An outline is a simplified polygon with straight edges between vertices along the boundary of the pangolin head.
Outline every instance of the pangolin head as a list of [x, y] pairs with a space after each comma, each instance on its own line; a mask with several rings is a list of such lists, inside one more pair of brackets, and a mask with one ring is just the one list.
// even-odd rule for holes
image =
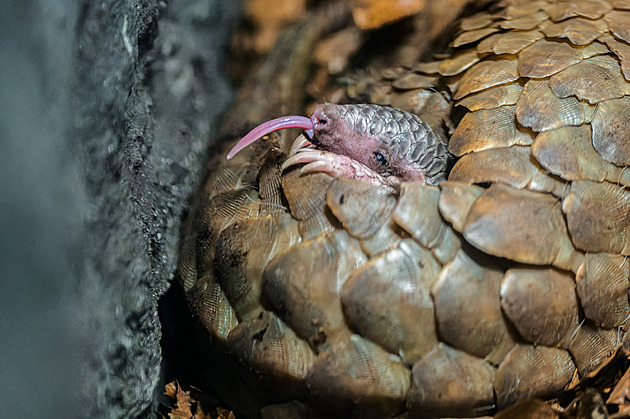
[[300, 128], [304, 130], [306, 138], [318, 148], [356, 160], [386, 178], [394, 178], [400, 181], [424, 181], [430, 184], [437, 184], [446, 177], [449, 155], [446, 144], [442, 140], [427, 124], [414, 114], [390, 107], [370, 104], [353, 104], [347, 105], [323, 104], [317, 106], [310, 118], [302, 116], [290, 116], [274, 119], [257, 127], [240, 140], [228, 154], [228, 160], [242, 149], [264, 135], [284, 128]]

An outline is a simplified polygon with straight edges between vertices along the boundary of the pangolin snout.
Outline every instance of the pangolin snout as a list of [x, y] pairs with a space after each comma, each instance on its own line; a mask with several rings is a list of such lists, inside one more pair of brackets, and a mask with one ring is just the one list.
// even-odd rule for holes
[[333, 125], [332, 110], [330, 105], [320, 105], [315, 108], [310, 118], [313, 124], [313, 128], [316, 133], [324, 133], [329, 132], [333, 130]]

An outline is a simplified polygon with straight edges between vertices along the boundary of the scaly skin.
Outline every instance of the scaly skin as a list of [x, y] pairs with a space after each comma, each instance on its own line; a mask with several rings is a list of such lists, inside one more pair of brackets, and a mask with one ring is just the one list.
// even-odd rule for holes
[[[601, 372], [617, 352], [628, 349], [630, 225], [630, 179], [627, 129], [622, 122], [630, 120], [630, 75], [626, 47], [630, 44], [627, 1], [576, 0], [565, 2], [509, 0], [495, 10], [463, 20], [454, 53], [438, 62], [390, 70], [349, 90], [351, 97], [378, 103], [389, 103], [422, 116], [436, 128], [455, 105], [453, 129], [449, 136], [450, 151], [460, 158], [440, 188], [404, 181], [397, 190], [343, 177], [362, 178], [337, 160], [363, 161], [359, 167], [374, 171], [373, 153], [383, 149], [405, 157], [412, 149], [406, 141], [413, 121], [397, 110], [375, 106], [334, 107], [321, 115], [288, 121], [312, 130], [313, 144], [298, 141], [293, 148], [299, 150], [288, 160], [325, 173], [301, 175], [299, 170], [281, 171], [284, 155], [271, 146], [252, 159], [214, 167], [184, 238], [181, 268], [184, 287], [209, 335], [200, 339], [237, 364], [233, 375], [247, 386], [233, 406], [253, 404], [251, 416], [272, 415], [324, 417], [443, 417], [488, 415], [529, 397], [550, 398]], [[409, 159], [432, 169], [435, 154], [413, 151]], [[399, 138], [382, 127], [401, 115]], [[426, 90], [426, 77], [449, 89], [443, 94]], [[380, 177], [400, 174], [379, 170]], [[389, 160], [401, 172], [399, 161]], [[225, 393], [236, 394], [230, 384]], [[213, 378], [217, 369], [206, 368]], [[314, 120], [321, 125], [316, 135]]]

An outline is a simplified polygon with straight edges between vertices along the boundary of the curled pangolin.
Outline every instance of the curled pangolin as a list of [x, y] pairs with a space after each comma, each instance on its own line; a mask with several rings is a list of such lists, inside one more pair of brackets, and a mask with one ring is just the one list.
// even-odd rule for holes
[[[437, 132], [443, 121], [432, 113], [437, 101], [452, 115], [462, 113], [448, 142], [449, 151], [458, 158], [446, 181], [439, 183], [440, 169], [426, 171], [440, 187], [409, 181], [388, 169], [378, 174], [389, 181], [376, 182], [329, 175], [330, 169], [302, 171], [294, 165], [282, 168], [288, 154], [271, 145], [241, 154], [211, 173], [184, 240], [180, 273], [187, 295], [210, 336], [215, 355], [235, 362], [234, 374], [248, 398], [235, 408], [247, 416], [278, 417], [311, 417], [484, 416], [527, 397], [550, 397], [597, 373], [626, 342], [630, 272], [630, 191], [630, 3], [621, 0], [505, 1], [492, 13], [486, 12], [463, 19], [449, 59], [386, 71], [354, 95], [422, 117]], [[426, 87], [443, 85], [449, 89], [445, 95]], [[366, 155], [376, 157], [372, 147]]]

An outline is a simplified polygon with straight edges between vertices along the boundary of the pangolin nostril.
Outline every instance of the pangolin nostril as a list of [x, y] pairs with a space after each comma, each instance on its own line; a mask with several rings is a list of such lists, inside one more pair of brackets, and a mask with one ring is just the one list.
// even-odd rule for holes
[[331, 118], [323, 108], [325, 107], [319, 104], [314, 110], [311, 116], [311, 119], [316, 129], [329, 129], [331, 126]]

